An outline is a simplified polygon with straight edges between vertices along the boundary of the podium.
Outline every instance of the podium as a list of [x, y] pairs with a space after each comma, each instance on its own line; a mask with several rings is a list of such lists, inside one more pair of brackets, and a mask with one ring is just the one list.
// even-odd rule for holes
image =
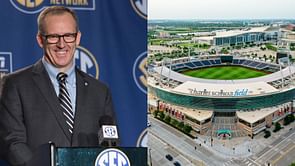
[[55, 147], [53, 143], [51, 143], [40, 147], [34, 154], [34, 157], [25, 165], [34, 166], [41, 166], [39, 165], [46, 166], [148, 166], [147, 161], [147, 148], [141, 147], [112, 147], [108, 148], [104, 147]]
[[54, 148], [55, 152], [51, 153], [51, 166], [108, 166], [147, 166], [147, 148], [133, 148], [128, 148]]
[[124, 148], [118, 147], [105, 148], [99, 147], [84, 148], [78, 147], [64, 148], [60, 147], [56, 147], [52, 144], [50, 144], [50, 160], [51, 166], [147, 166], [147, 148], [137, 147], [128, 147]]

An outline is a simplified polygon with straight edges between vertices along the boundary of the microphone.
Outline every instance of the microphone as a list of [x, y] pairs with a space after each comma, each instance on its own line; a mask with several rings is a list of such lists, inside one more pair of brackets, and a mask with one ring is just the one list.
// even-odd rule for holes
[[101, 127], [103, 125], [115, 125], [114, 119], [110, 116], [106, 115], [104, 115], [100, 117], [99, 122], [99, 127]]
[[99, 123], [100, 128], [98, 133], [98, 137], [99, 145], [105, 147], [111, 147], [118, 146], [119, 142], [118, 132], [117, 127], [114, 122], [113, 118], [109, 116], [105, 115], [100, 118]]

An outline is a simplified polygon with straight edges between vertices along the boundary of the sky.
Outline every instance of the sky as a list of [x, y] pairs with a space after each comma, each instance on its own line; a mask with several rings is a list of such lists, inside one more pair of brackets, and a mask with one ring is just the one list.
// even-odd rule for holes
[[148, 0], [148, 19], [196, 19], [200, 20], [207, 19], [295, 19], [295, 0]]

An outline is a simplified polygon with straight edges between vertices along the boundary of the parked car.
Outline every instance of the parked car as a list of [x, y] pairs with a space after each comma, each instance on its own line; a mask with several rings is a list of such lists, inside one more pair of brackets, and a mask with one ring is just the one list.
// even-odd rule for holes
[[165, 157], [170, 161], [174, 160], [173, 159], [173, 157], [169, 154], [168, 153]]
[[147, 127], [150, 127], [151, 125], [150, 121], [147, 122]]
[[181, 166], [181, 164], [177, 161], [176, 160], [173, 164], [175, 165], [173, 166]]

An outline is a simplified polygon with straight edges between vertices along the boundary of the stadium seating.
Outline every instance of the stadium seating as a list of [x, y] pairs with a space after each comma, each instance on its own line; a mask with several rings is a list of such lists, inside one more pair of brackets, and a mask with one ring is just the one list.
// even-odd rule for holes
[[[205, 59], [207, 60], [197, 59], [191, 60], [187, 62], [181, 63], [172, 64], [171, 69], [175, 71], [180, 71], [186, 69], [191, 69], [191, 70], [205, 67], [209, 67], [219, 65], [223, 65], [220, 58], [213, 58], [211, 59]], [[263, 70], [269, 72], [275, 72], [279, 70], [279, 65], [262, 62], [254, 60], [238, 58], [235, 59], [234, 58], [231, 64], [234, 65], [239, 65], [247, 67], [252, 68], [259, 70]]]

